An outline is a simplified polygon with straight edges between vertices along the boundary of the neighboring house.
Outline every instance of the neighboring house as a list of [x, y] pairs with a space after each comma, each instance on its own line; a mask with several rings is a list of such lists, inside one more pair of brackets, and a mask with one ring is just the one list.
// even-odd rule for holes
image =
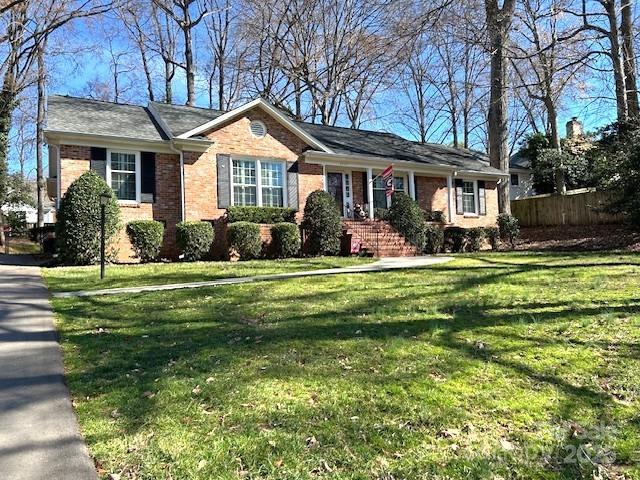
[[[510, 196], [511, 200], [515, 200], [537, 195], [533, 183], [533, 173], [530, 159], [523, 155], [521, 150], [510, 157]], [[576, 116], [566, 123], [566, 140], [579, 140], [584, 139], [583, 126]]]
[[[6, 215], [10, 212], [24, 212], [26, 221], [28, 227], [34, 227], [37, 223], [37, 209], [29, 205], [23, 204], [19, 205], [3, 205], [2, 210]], [[44, 224], [50, 224], [55, 223], [55, 209], [54, 205], [49, 203], [44, 205]]]
[[[406, 192], [426, 211], [443, 211], [450, 224], [468, 227], [494, 225], [498, 214], [497, 182], [507, 176], [489, 165], [486, 157], [480, 153], [437, 145], [411, 142], [394, 134], [319, 125], [296, 121], [260, 98], [228, 112], [151, 102], [148, 106], [125, 105], [63, 96], [50, 96], [48, 102], [48, 125], [45, 135], [50, 149], [49, 160], [52, 196], [59, 199], [76, 178], [91, 168], [104, 177], [120, 201], [123, 220], [156, 219], [166, 224], [163, 255], [175, 256], [175, 224], [183, 220], [206, 220], [214, 223], [218, 238], [223, 237], [225, 209], [231, 205], [288, 206], [298, 210], [300, 219], [307, 197], [312, 191], [323, 189], [332, 194], [345, 218], [352, 214], [354, 204], [361, 204], [372, 218], [375, 209], [388, 207], [382, 181], [372, 179], [393, 162], [396, 189]], [[123, 233], [120, 240], [120, 256], [126, 259], [130, 246]]]
[[532, 196], [536, 194], [533, 184], [533, 173], [531, 169], [531, 163], [529, 159], [521, 154], [520, 151], [511, 156], [509, 169], [510, 173], [510, 196], [511, 200], [515, 200]]

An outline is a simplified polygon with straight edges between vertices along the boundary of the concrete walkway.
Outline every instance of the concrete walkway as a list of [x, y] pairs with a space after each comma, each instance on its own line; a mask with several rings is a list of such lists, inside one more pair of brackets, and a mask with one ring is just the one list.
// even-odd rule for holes
[[276, 274], [228, 278], [209, 281], [174, 284], [119, 288], [99, 290], [70, 292], [63, 292], [53, 293], [54, 297], [61, 298], [124, 294], [205, 287], [239, 284], [264, 281], [297, 278], [315, 276], [377, 272], [399, 269], [407, 269], [423, 267], [448, 262], [454, 258], [447, 257], [423, 256], [416, 257], [383, 258], [373, 263], [339, 268], [324, 269]]
[[33, 265], [37, 263], [30, 256], [0, 255], [0, 479], [23, 480], [57, 479], [72, 480], [92, 480], [97, 478], [93, 464], [79, 431], [69, 394], [65, 384], [61, 353], [53, 325], [53, 315], [49, 302], [49, 295], [42, 282], [39, 268], [35, 266], [20, 266], [26, 264]]

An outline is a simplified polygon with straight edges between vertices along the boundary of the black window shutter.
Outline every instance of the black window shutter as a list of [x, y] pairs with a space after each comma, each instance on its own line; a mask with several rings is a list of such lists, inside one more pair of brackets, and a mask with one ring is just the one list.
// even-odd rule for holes
[[96, 147], [91, 147], [90, 152], [90, 169], [94, 171], [102, 178], [106, 180], [106, 160], [107, 152], [106, 148]]
[[141, 192], [144, 198], [145, 194], [155, 202], [156, 186], [156, 164], [155, 166], [156, 154], [153, 152], [141, 152]]
[[368, 202], [368, 186], [367, 173], [362, 171], [363, 196], [363, 204], [367, 204]]
[[415, 174], [413, 179], [414, 183], [414, 191], [415, 201], [417, 202], [419, 201], [418, 190], [418, 176], [416, 175]]
[[486, 215], [486, 186], [485, 181], [478, 181], [479, 207], [479, 214], [482, 215]]
[[287, 193], [288, 207], [299, 211], [298, 175], [298, 161], [294, 162], [287, 162], [286, 164], [287, 172], [286, 176], [287, 182]]
[[231, 159], [230, 155], [224, 154], [217, 154], [216, 160], [217, 166], [217, 196], [218, 208], [229, 208], [231, 201], [231, 184], [230, 179], [231, 163]]
[[464, 215], [463, 204], [463, 179], [455, 179], [456, 205], [456, 214], [460, 215]]

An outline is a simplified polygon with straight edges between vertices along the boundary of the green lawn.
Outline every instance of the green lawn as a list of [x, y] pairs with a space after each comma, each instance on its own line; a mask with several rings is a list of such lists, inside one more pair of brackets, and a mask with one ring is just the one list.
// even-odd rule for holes
[[375, 261], [371, 258], [343, 257], [321, 257], [317, 258], [274, 260], [258, 260], [242, 262], [204, 262], [182, 263], [161, 263], [130, 265], [107, 265], [104, 281], [99, 279], [99, 266], [77, 267], [57, 267], [43, 269], [44, 278], [50, 290], [55, 292], [66, 291], [95, 290], [100, 289], [206, 281], [225, 278], [282, 273], [287, 272], [342, 267]]
[[[124, 478], [151, 479], [519, 479], [640, 478], [640, 255], [600, 253], [588, 255], [481, 254], [458, 257], [454, 262], [417, 270], [312, 278], [136, 295], [54, 300], [68, 377], [82, 431], [103, 475], [117, 472]], [[599, 462], [603, 464], [599, 477], [593, 476]]]

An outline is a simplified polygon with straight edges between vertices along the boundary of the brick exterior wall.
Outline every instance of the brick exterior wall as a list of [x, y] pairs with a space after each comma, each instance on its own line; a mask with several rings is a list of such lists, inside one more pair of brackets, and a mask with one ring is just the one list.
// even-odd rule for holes
[[[179, 156], [175, 154], [156, 153], [156, 195], [154, 203], [142, 203], [138, 205], [120, 204], [121, 217], [123, 226], [116, 239], [113, 246], [117, 253], [118, 261], [127, 262], [134, 261], [133, 252], [124, 227], [129, 221], [153, 219], [165, 223], [165, 234], [161, 256], [171, 258], [176, 257], [175, 232], [175, 226], [180, 221], [181, 207]], [[71, 182], [90, 169], [90, 147], [78, 146], [60, 145], [61, 191], [63, 196]]]
[[439, 177], [429, 177], [416, 175], [416, 199], [420, 207], [426, 211], [442, 211], [448, 217], [449, 211], [448, 196], [447, 179]]
[[486, 208], [486, 215], [474, 216], [467, 216], [454, 214], [453, 219], [453, 223], [458, 226], [466, 228], [479, 227], [495, 226], [497, 222], [498, 210], [498, 204], [497, 183], [486, 181], [485, 184]]

